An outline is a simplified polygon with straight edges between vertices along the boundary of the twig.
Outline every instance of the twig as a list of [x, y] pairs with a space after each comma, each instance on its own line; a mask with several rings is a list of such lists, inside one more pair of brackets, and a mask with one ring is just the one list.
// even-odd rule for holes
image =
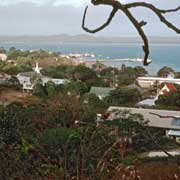
[[166, 26], [174, 31], [178, 34], [180, 34], [180, 29], [174, 25], [174, 24], [167, 20], [164, 14], [169, 13], [176, 12], [180, 10], [180, 6], [176, 8], [172, 9], [164, 10], [165, 9], [160, 9], [156, 7], [152, 4], [144, 2], [138, 2], [123, 4], [120, 2], [116, 0], [91, 0], [91, 2], [94, 6], [101, 5], [107, 5], [112, 7], [113, 8], [111, 13], [110, 13], [109, 17], [105, 23], [99, 27], [93, 30], [91, 30], [85, 26], [85, 23], [88, 6], [85, 9], [82, 22], [82, 27], [86, 32], [91, 33], [95, 33], [100, 31], [109, 25], [114, 17], [118, 10], [121, 10], [128, 18], [134, 26], [139, 34], [143, 41], [144, 61], [144, 65], [149, 65], [150, 62], [148, 62], [149, 52], [149, 44], [148, 39], [142, 27], [146, 25], [148, 23], [144, 21], [137, 22], [139, 21], [132, 15], [132, 14], [129, 9], [138, 7], [142, 7], [147, 8], [149, 9], [159, 17], [160, 21], [166, 25]]

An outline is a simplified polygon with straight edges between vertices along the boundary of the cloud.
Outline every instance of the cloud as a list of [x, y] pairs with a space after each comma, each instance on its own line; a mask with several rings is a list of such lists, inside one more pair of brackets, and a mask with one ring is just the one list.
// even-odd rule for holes
[[[87, 3], [91, 0], [25, 0], [0, 0], [0, 20], [1, 24], [0, 35], [40, 35], [59, 34], [64, 33], [71, 34], [75, 34], [86, 33], [81, 29], [81, 24], [84, 8], [83, 3]], [[147, 21], [148, 25], [144, 28], [148, 35], [167, 36], [174, 36], [176, 35], [172, 30], [168, 29], [165, 25], [161, 24], [158, 18], [149, 11], [141, 8], [136, 9], [131, 12], [138, 18], [139, 22], [143, 19]], [[98, 35], [119, 36], [136, 36], [138, 35], [135, 29], [123, 13], [119, 12], [112, 22], [109, 27], [102, 31], [98, 33]], [[106, 19], [110, 12], [111, 8], [102, 6], [90, 6], [88, 10], [87, 17], [87, 25], [92, 28], [96, 27], [103, 23]], [[163, 2], [158, 0], [149, 0], [149, 2], [154, 2], [159, 7], [165, 8], [170, 7], [175, 7], [179, 4], [179, 0], [174, 0], [173, 3], [168, 0], [163, 0]], [[167, 18], [173, 22], [179, 27], [180, 25], [180, 12], [168, 14]], [[11, 2], [11, 5], [6, 5]]]
[[86, 3], [88, 3], [88, 0], [0, 0], [0, 5], [2, 6], [6, 6], [14, 4], [25, 3], [32, 3], [39, 6], [44, 5], [48, 5], [46, 4], [55, 6], [62, 5], [68, 5], [77, 6], [81, 6]]

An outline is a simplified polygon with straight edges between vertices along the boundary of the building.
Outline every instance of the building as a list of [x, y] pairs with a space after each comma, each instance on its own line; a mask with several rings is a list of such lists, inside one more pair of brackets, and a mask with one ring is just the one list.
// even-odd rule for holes
[[166, 83], [168, 84], [165, 84], [163, 88], [158, 92], [158, 96], [161, 95], [165, 95], [173, 91], [177, 91], [176, 86], [175, 88], [174, 84], [170, 83]]
[[136, 104], [136, 107], [150, 107], [155, 106], [155, 101], [158, 99], [154, 98], [150, 99], [149, 97], [149, 99], [145, 99], [141, 101]]
[[179, 84], [180, 86], [180, 79], [178, 79], [171, 77], [164, 78], [154, 77], [138, 77], [137, 80], [138, 84], [143, 88], [149, 88], [156, 84], [157, 83], [161, 84], [164, 83]]
[[3, 73], [0, 73], [0, 84], [4, 84], [4, 82], [5, 82], [11, 78], [11, 76], [7, 74]]
[[22, 86], [23, 90], [33, 90], [33, 88], [37, 81], [38, 80], [40, 79], [41, 80], [43, 85], [44, 85], [48, 82], [50, 81], [57, 85], [63, 84], [68, 81], [65, 79], [57, 79], [44, 76], [40, 73], [40, 71], [41, 67], [40, 69], [37, 62], [36, 64], [36, 68], [35, 66], [34, 71], [21, 73], [18, 74], [17, 77], [19, 81]]
[[136, 108], [118, 107], [112, 107], [114, 106], [110, 107], [109, 106], [108, 113], [109, 114], [107, 118], [109, 120], [111, 120], [119, 118], [117, 111], [127, 111], [133, 114], [140, 114], [145, 118], [143, 119], [148, 121], [148, 123], [147, 125], [150, 127], [159, 128], [164, 130], [165, 135], [176, 140], [176, 141], [180, 143], [180, 111], [170, 111], [164, 110], [148, 109]]
[[139, 107], [150, 107], [155, 106], [155, 101], [158, 100], [159, 96], [161, 95], [165, 95], [173, 91], [177, 91], [176, 86], [175, 88], [174, 84], [170, 83], [168, 83], [164, 85], [163, 88], [158, 91], [156, 96], [154, 98], [142, 100], [143, 101], [138, 102], [136, 106]]
[[101, 100], [106, 97], [109, 96], [111, 91], [115, 90], [115, 88], [103, 87], [91, 87], [89, 94], [94, 94], [98, 97], [100, 98], [98, 99], [102, 99]]
[[7, 60], [7, 55], [6, 54], [2, 54], [1, 52], [0, 57], [0, 61], [4, 61], [3, 62]]

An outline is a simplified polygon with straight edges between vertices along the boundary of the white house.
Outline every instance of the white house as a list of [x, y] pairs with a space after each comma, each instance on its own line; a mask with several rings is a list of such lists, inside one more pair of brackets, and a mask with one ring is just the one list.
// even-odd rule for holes
[[176, 86], [175, 88], [174, 84], [170, 83], [166, 83], [168, 84], [165, 84], [163, 88], [158, 92], [158, 97], [160, 95], [164, 95], [170, 93], [172, 91], [177, 91]]
[[147, 120], [148, 122], [147, 126], [152, 127], [163, 129], [166, 136], [173, 138], [178, 142], [180, 143], [180, 111], [176, 111], [160, 110], [152, 109], [134, 108], [120, 107], [116, 107], [110, 106], [107, 112], [108, 114], [107, 120], [111, 120], [119, 118], [119, 113], [116, 112], [121, 111], [127, 111], [133, 114], [140, 114], [143, 116], [144, 120]]
[[154, 77], [138, 77], [137, 80], [139, 85], [143, 88], [149, 88], [155, 84], [156, 83], [160, 83], [158, 84], [165, 83], [180, 84], [180, 79], [178, 79], [171, 77], [164, 78]]
[[39, 79], [41, 80], [43, 85], [44, 85], [48, 82], [50, 81], [56, 84], [57, 85], [63, 84], [68, 80], [64, 79], [56, 79], [44, 76], [40, 73], [40, 71], [41, 67], [40, 69], [37, 62], [36, 64], [36, 68], [35, 66], [34, 71], [29, 72], [21, 73], [18, 74], [17, 77], [19, 81], [22, 86], [23, 90], [33, 90], [33, 88], [36, 82], [35, 83], [35, 79]]
[[175, 88], [174, 84], [170, 83], [168, 83], [164, 85], [163, 88], [158, 91], [156, 96], [154, 98], [142, 100], [143, 101], [138, 102], [136, 106], [139, 107], [148, 107], [155, 106], [155, 101], [158, 100], [159, 96], [161, 95], [165, 95], [173, 91], [177, 91], [176, 86]]

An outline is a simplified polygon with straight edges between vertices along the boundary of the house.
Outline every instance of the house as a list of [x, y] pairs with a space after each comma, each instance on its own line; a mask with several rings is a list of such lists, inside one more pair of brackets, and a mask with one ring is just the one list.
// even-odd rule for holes
[[103, 87], [91, 87], [89, 94], [95, 94], [98, 98], [99, 96], [100, 101], [101, 100], [106, 97], [109, 96], [111, 91], [115, 90], [115, 88]]
[[168, 84], [165, 84], [163, 88], [158, 92], [158, 97], [160, 95], [164, 95], [168, 94], [168, 93], [173, 91], [177, 91], [176, 86], [175, 88], [174, 84], [170, 83], [166, 83]]
[[18, 74], [17, 77], [19, 81], [22, 86], [23, 90], [33, 90], [33, 88], [37, 81], [38, 80], [40, 79], [42, 81], [42, 85], [44, 85], [48, 82], [50, 81], [57, 85], [63, 84], [68, 80], [64, 79], [56, 79], [44, 76], [40, 73], [40, 71], [41, 67], [40, 69], [37, 62], [36, 64], [36, 68], [35, 66], [34, 71], [21, 73]]
[[0, 73], [0, 84], [4, 84], [4, 82], [5, 82], [11, 78], [11, 76], [7, 74], [3, 73]]
[[2, 54], [1, 52], [0, 57], [0, 61], [4, 61], [3, 62], [7, 60], [7, 55], [6, 54]]
[[149, 97], [149, 99], [145, 99], [141, 101], [136, 104], [136, 107], [150, 107], [155, 106], [155, 101], [158, 99], [154, 98], [150, 99]]
[[113, 107], [109, 107], [108, 112], [107, 110], [108, 114], [107, 120], [111, 120], [119, 118], [119, 114], [116, 112], [121, 111], [127, 111], [133, 114], [140, 114], [143, 116], [144, 120], [147, 120], [148, 122], [148, 126], [153, 128], [159, 128], [164, 130], [164, 134], [168, 137], [175, 139], [176, 141], [180, 143], [180, 111], [173, 111], [161, 110], [151, 109], [135, 108], [119, 107], [115, 107], [111, 106]]
[[170, 83], [166, 83], [161, 90], [158, 91], [156, 97], [150, 99], [146, 99], [142, 101], [138, 102], [136, 106], [139, 107], [150, 107], [155, 106], [155, 101], [159, 99], [157, 98], [161, 95], [165, 95], [168, 94], [168, 93], [173, 91], [177, 91], [176, 86], [175, 88], [174, 84]]
[[143, 96], [147, 94], [147, 90], [142, 88], [136, 84], [134, 83], [127, 86], [128, 89], [135, 89]]
[[149, 88], [156, 84], [157, 83], [161, 84], [164, 83], [179, 84], [180, 84], [180, 79], [178, 79], [171, 77], [164, 78], [154, 77], [138, 77], [137, 80], [138, 84], [143, 88]]

